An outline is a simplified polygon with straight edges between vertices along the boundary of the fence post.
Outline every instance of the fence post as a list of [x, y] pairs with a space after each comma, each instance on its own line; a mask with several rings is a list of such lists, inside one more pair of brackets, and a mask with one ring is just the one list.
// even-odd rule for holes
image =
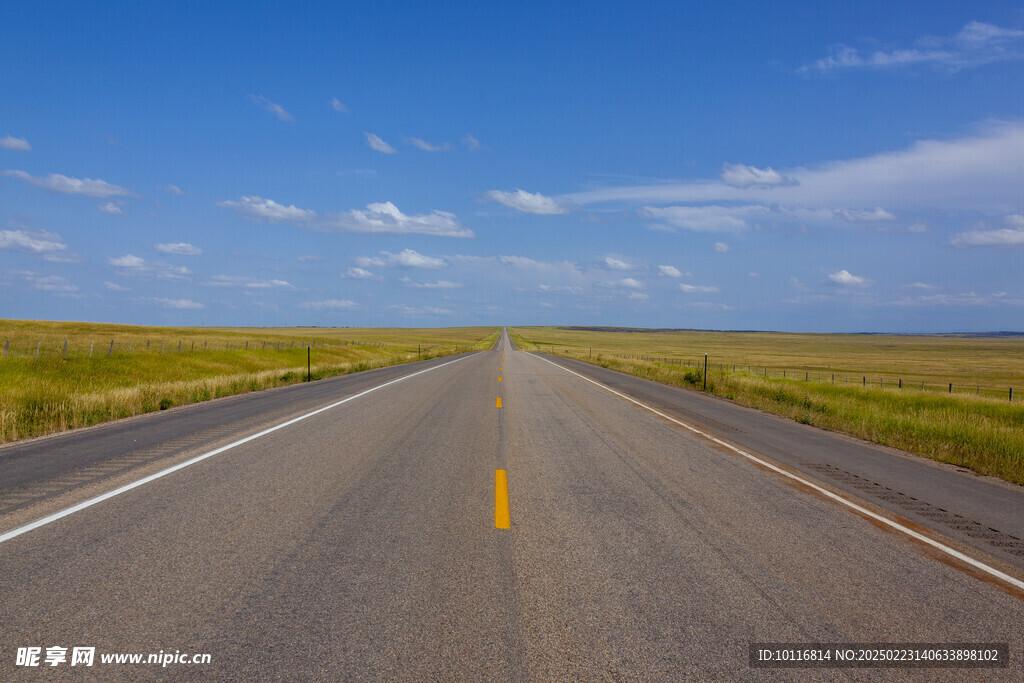
[[93, 353], [93, 349], [94, 341], [91, 340], [90, 343], [90, 347], [89, 356], [91, 359], [91, 357]]
[[41, 344], [41, 340], [37, 343], [37, 347], [35, 355], [35, 359], [38, 360], [40, 351]]
[[949, 383], [949, 391], [948, 393], [952, 394], [952, 389], [953, 385], [952, 383]]
[[66, 355], [67, 347], [68, 341], [69, 340], [65, 339], [64, 342], [62, 354], [62, 358], [67, 356]]
[[707, 369], [708, 355], [706, 351], [705, 358], [703, 378], [703, 390], [706, 391], [707, 377]]
[[179, 341], [177, 351], [179, 354], [181, 351], [181, 341], [179, 338]]
[[132, 349], [132, 342], [131, 340], [129, 341], [128, 352], [131, 353]]
[[1009, 389], [1009, 401], [1012, 402], [1013, 398], [1013, 389], [1011, 386]]
[[147, 339], [146, 348], [147, 352], [149, 351], [150, 347], [150, 341], [151, 340]]
[[899, 382], [899, 389], [902, 389], [902, 380], [900, 377]]
[[6, 339], [5, 342], [4, 355], [4, 359], [6, 360], [8, 356], [9, 350], [9, 339]]
[[111, 342], [108, 349], [108, 357], [110, 357], [112, 353], [112, 351], [114, 344], [114, 340], [111, 340]]
[[164, 353], [166, 344], [165, 340], [162, 340], [161, 353], [162, 354]]

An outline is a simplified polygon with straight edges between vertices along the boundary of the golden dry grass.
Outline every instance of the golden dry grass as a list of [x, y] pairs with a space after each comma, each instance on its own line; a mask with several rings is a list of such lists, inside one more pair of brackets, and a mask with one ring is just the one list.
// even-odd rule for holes
[[0, 443], [213, 398], [305, 381], [307, 368], [307, 343], [310, 347], [312, 379], [490, 347], [497, 340], [497, 328], [389, 329], [357, 328], [165, 328], [116, 325], [0, 320], [0, 342], [8, 351], [0, 363]]
[[[1016, 378], [1024, 392], [1024, 338], [909, 337], [885, 335], [784, 335], [759, 333], [695, 332], [620, 332], [573, 330], [554, 328], [518, 328], [509, 330], [519, 347], [571, 357], [667, 384], [694, 389], [703, 388], [703, 350], [709, 350], [708, 392], [755, 408], [821, 427], [1024, 484], [1024, 405], [1019, 394], [1011, 405], [1006, 390]], [[973, 391], [949, 394], [946, 388], [955, 376], [957, 386], [988, 386], [994, 390], [979, 396]], [[776, 367], [777, 375], [748, 372], [747, 367]], [[920, 391], [921, 380], [933, 386], [929, 391]], [[899, 377], [906, 378], [903, 390], [896, 388]], [[1006, 382], [996, 396], [993, 384]], [[872, 377], [865, 388], [860, 378]], [[848, 384], [841, 380], [848, 375], [854, 380]], [[888, 376], [884, 388], [877, 380]], [[788, 368], [786, 379], [781, 376], [781, 369]], [[830, 382], [834, 371], [839, 382]], [[819, 371], [824, 381], [815, 381]]]

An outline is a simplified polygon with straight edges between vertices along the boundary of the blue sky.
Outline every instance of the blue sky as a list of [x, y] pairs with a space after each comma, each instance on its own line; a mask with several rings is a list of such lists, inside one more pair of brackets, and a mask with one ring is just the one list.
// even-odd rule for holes
[[194, 325], [367, 325], [568, 324], [802, 331], [942, 332], [1024, 329], [1024, 12], [1017, 3], [946, 3], [921, 3], [571, 3], [169, 3], [25, 3], [5, 8], [0, 38], [0, 317]]

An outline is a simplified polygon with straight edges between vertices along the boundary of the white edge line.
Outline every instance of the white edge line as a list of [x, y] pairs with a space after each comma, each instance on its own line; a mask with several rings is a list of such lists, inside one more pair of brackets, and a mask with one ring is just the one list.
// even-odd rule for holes
[[65, 509], [0, 535], [0, 543], [4, 542], [126, 492], [211, 457], [269, 434], [323, 412], [388, 386], [416, 376], [472, 357], [473, 354], [419, 371], [384, 383], [274, 426], [188, 460]]
[[537, 358], [604, 389], [686, 429], [726, 448], [781, 475], [798, 482], [835, 501], [939, 550], [1016, 588], [1024, 591], [1024, 582], [950, 547], [859, 505], [845, 498], [720, 439], [711, 434], [675, 418], [618, 391], [538, 355], [534, 354]]

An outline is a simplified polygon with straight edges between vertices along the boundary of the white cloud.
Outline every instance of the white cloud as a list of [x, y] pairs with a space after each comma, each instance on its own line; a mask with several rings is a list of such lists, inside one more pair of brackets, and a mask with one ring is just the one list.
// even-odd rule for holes
[[907, 228], [908, 232], [913, 233], [924, 233], [929, 231], [928, 225], [922, 222], [915, 222]]
[[532, 268], [541, 267], [547, 264], [528, 257], [525, 257], [513, 255], [504, 255], [499, 257], [500, 264], [511, 265], [520, 268]]
[[532, 270], [550, 275], [560, 275], [572, 278], [579, 278], [582, 274], [577, 265], [571, 261], [551, 262], [539, 261], [531, 258], [513, 255], [503, 255], [498, 257], [498, 262], [503, 265], [509, 265], [522, 270]]
[[154, 245], [155, 249], [163, 253], [178, 255], [184, 255], [197, 256], [203, 254], [202, 250], [188, 243], [167, 243]]
[[907, 288], [913, 289], [928, 290], [933, 290], [937, 288], [932, 285], [922, 282], [914, 282], [904, 286]]
[[424, 151], [432, 152], [441, 151], [446, 151], [451, 149], [451, 145], [447, 142], [440, 146], [431, 144], [421, 138], [410, 137], [406, 138], [408, 143]]
[[632, 265], [626, 261], [613, 255], [607, 255], [604, 260], [605, 264], [609, 269], [616, 270], [632, 270], [634, 269]]
[[451, 314], [452, 310], [430, 306], [416, 307], [405, 305], [392, 305], [388, 308], [396, 310], [406, 315], [414, 316], [431, 315], [442, 315]]
[[212, 276], [206, 284], [211, 286], [252, 289], [297, 289], [286, 281], [278, 279], [262, 280], [241, 276], [230, 276], [219, 275]]
[[0, 148], [15, 151], [31, 151], [32, 148], [27, 139], [13, 137], [8, 134], [5, 138], [0, 138]]
[[716, 252], [721, 253], [727, 253], [732, 250], [731, 246], [726, 243], [722, 242], [716, 242], [713, 247]]
[[108, 259], [108, 264], [118, 267], [136, 269], [145, 267], [146, 261], [140, 257], [129, 254], [121, 257]]
[[125, 188], [114, 185], [98, 179], [79, 179], [57, 174], [50, 174], [44, 177], [37, 177], [20, 170], [5, 170], [2, 175], [13, 177], [51, 192], [62, 194], [76, 194], [99, 198], [105, 198], [115, 196], [137, 196], [132, 192]]
[[385, 251], [381, 251], [382, 257], [371, 257], [361, 256], [356, 259], [356, 263], [361, 267], [402, 267], [424, 269], [438, 269], [446, 267], [446, 263], [443, 259], [425, 256], [411, 249], [405, 249], [397, 254]]
[[669, 265], [659, 265], [658, 268], [661, 275], [669, 277], [678, 278], [682, 277], [682, 273], [676, 267]]
[[979, 294], [973, 291], [959, 294], [939, 294], [921, 295], [914, 297], [908, 297], [888, 303], [892, 305], [897, 306], [968, 306], [972, 307], [997, 305], [1004, 306], [1024, 306], [1024, 298], [1012, 297], [1005, 292], [1000, 292], [989, 294]]
[[373, 273], [362, 268], [354, 267], [349, 269], [340, 275], [343, 278], [366, 279], [371, 279], [375, 277]]
[[677, 286], [680, 290], [686, 293], [715, 293], [719, 292], [719, 288], [712, 286], [707, 286], [691, 285], [682, 283]]
[[745, 188], [753, 186], [760, 186], [767, 187], [785, 185], [795, 183], [792, 179], [787, 178], [770, 167], [763, 169], [742, 164], [731, 164], [725, 163], [720, 178], [727, 185], [738, 188]]
[[624, 287], [636, 289], [640, 289], [644, 288], [644, 284], [641, 282], [633, 278], [624, 278], [619, 281], [618, 284]]
[[124, 214], [124, 211], [119, 204], [112, 202], [108, 202], [104, 204], [98, 205], [98, 209], [103, 212], [114, 215], [120, 215]]
[[59, 235], [54, 234], [43, 231], [29, 232], [22, 230], [2, 230], [0, 234], [0, 249], [29, 253], [50, 262], [69, 262], [77, 259], [67, 251], [67, 246]]
[[767, 206], [740, 206], [734, 207], [710, 205], [708, 206], [675, 206], [662, 208], [646, 206], [639, 211], [641, 216], [663, 221], [677, 227], [693, 231], [720, 232], [733, 232], [748, 228], [747, 218], [751, 216], [761, 216], [770, 213]]
[[919, 65], [933, 65], [953, 71], [1003, 61], [1020, 59], [1024, 54], [1021, 50], [1024, 31], [1003, 28], [982, 22], [973, 21], [966, 24], [955, 36], [945, 37], [926, 36], [915, 41], [914, 47], [893, 49], [889, 51], [879, 50], [865, 53], [846, 45], [838, 45], [830, 56], [798, 69], [805, 73], [811, 70], [825, 72], [843, 69], [865, 68], [874, 69], [894, 69]]
[[296, 257], [296, 260], [300, 262], [321, 262], [329, 259], [325, 256], [318, 256], [306, 254], [303, 254]]
[[560, 205], [556, 200], [538, 193], [530, 193], [520, 189], [516, 189], [512, 192], [493, 190], [484, 193], [485, 200], [494, 201], [514, 209], [527, 213], [542, 215], [568, 214], [568, 209], [564, 206]]
[[[735, 228], [749, 221], [826, 221], [839, 217], [836, 207], [868, 210], [885, 203], [887, 212], [955, 211], [1012, 213], [1019, 210], [1020, 188], [1024, 183], [1024, 168], [1019, 161], [1024, 155], [1024, 122], [989, 122], [967, 137], [917, 141], [905, 149], [847, 160], [832, 161], [805, 168], [784, 169], [783, 173], [797, 182], [786, 186], [736, 188], [717, 181], [700, 181], [606, 188], [556, 197], [557, 201], [583, 206], [600, 203], [627, 202], [651, 205], [681, 203], [706, 205], [711, 202], [744, 202], [742, 206], [680, 206], [688, 212], [680, 217], [688, 230], [726, 216]], [[701, 217], [698, 212], [708, 212], [710, 217]]]
[[829, 280], [837, 284], [844, 286], [864, 286], [870, 283], [865, 278], [851, 274], [848, 270], [843, 269], [839, 271], [828, 275]]
[[960, 247], [979, 246], [994, 246], [998, 247], [1017, 246], [1024, 246], [1024, 229], [1007, 228], [995, 230], [978, 230], [959, 233], [951, 239], [950, 244]]
[[166, 308], [182, 310], [187, 310], [202, 309], [206, 307], [203, 304], [187, 299], [150, 298], [145, 299], [151, 301]]
[[134, 274], [150, 276], [160, 279], [171, 280], [185, 280], [190, 279], [191, 272], [188, 268], [181, 266], [176, 266], [162, 262], [149, 262], [142, 258], [128, 254], [122, 257], [108, 258], [107, 263], [112, 266], [122, 269], [126, 272]]
[[330, 232], [345, 232], [391, 234], [422, 234], [452, 237], [475, 237], [474, 232], [462, 225], [453, 213], [435, 210], [428, 214], [407, 215], [401, 212], [391, 201], [380, 203], [370, 203], [365, 210], [356, 210], [330, 215], [311, 227]]
[[455, 289], [463, 287], [462, 283], [453, 282], [451, 281], [440, 280], [432, 282], [408, 282], [408, 285], [415, 288], [432, 289]]
[[259, 222], [305, 222], [316, 218], [316, 213], [311, 210], [302, 209], [293, 205], [285, 206], [270, 199], [266, 199], [256, 196], [242, 196], [238, 201], [224, 200], [216, 202], [217, 206], [234, 209], [242, 217]]
[[462, 142], [470, 152], [480, 151], [482, 148], [480, 141], [470, 134], [468, 133], [462, 138]]
[[130, 288], [114, 283], [108, 281], [104, 281], [103, 284], [104, 289], [111, 291], [123, 292], [127, 291], [131, 291]]
[[259, 107], [283, 121], [289, 122], [293, 122], [294, 118], [280, 105], [273, 102], [261, 95], [250, 95], [250, 100], [255, 103]]
[[538, 286], [539, 290], [546, 293], [551, 293], [577, 295], [581, 295], [584, 291], [582, 287], [576, 286], [554, 285], [542, 284]]
[[349, 310], [359, 307], [356, 302], [346, 299], [342, 300], [338, 299], [330, 299], [326, 300], [311, 302], [305, 302], [299, 305], [303, 308], [315, 310]]
[[345, 113], [349, 113], [349, 110], [346, 105], [336, 98], [332, 98], [330, 104], [333, 109], [338, 112]]
[[184, 194], [180, 187], [172, 184], [168, 184], [161, 187], [160, 189], [169, 194], [180, 196]]
[[78, 287], [69, 283], [64, 277], [52, 275], [53, 276], [38, 276], [33, 279], [33, 289], [61, 294], [70, 294], [78, 291]]
[[836, 215], [843, 220], [854, 223], [861, 222], [873, 222], [890, 221], [895, 220], [895, 216], [880, 207], [875, 207], [872, 211], [860, 210], [840, 210], [836, 212]]
[[396, 154], [397, 152], [393, 147], [376, 135], [368, 132], [364, 132], [368, 146], [377, 151], [387, 154]]
[[[17, 279], [37, 290], [49, 292], [59, 296], [67, 296], [78, 297], [78, 287], [70, 283], [64, 278], [60, 276], [41, 276], [32, 271], [20, 270], [0, 273], [1, 277]], [[11, 285], [10, 281], [5, 282], [0, 279], [0, 286]]]
[[1017, 214], [1005, 216], [1004, 222], [1011, 228], [991, 230], [976, 230], [959, 233], [953, 236], [950, 242], [953, 246], [963, 247], [976, 246], [993, 246], [997, 247], [1018, 246], [1024, 246], [1024, 216]]
[[120, 268], [141, 268], [145, 266], [145, 259], [129, 254], [116, 258], [110, 258], [105, 261]]
[[649, 299], [649, 296], [646, 294], [638, 292], [633, 292], [628, 295], [628, 299], [634, 300], [645, 301]]

